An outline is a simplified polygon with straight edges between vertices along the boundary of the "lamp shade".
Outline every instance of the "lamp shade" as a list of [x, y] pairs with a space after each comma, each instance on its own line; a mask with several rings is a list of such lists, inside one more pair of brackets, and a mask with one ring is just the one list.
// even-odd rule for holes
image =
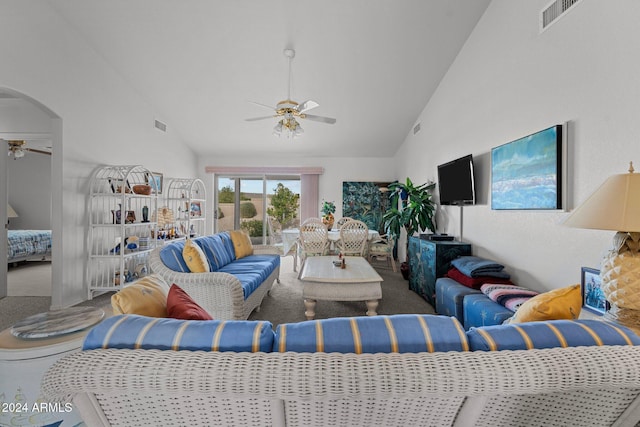
[[640, 174], [634, 174], [632, 165], [629, 173], [611, 176], [583, 203], [564, 221], [564, 225], [581, 228], [619, 231], [626, 232], [640, 232]]
[[10, 218], [17, 218], [18, 216], [18, 215], [14, 209], [13, 210], [12, 206], [7, 203], [7, 217]]

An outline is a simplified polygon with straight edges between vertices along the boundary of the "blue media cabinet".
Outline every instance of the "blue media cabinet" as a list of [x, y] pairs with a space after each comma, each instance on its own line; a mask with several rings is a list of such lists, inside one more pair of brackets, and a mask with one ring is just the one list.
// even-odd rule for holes
[[410, 270], [409, 279], [409, 288], [427, 300], [431, 305], [435, 307], [435, 287], [436, 279], [443, 276], [450, 268], [450, 261], [460, 256], [471, 255], [471, 245], [467, 243], [452, 241], [433, 241], [422, 239], [418, 237], [409, 237], [409, 244], [408, 253]]

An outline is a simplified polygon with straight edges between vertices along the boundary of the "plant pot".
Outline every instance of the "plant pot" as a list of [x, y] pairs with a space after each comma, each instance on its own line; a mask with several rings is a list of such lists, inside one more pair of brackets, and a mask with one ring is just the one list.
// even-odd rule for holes
[[330, 231], [332, 228], [334, 224], [334, 216], [330, 214], [322, 217], [322, 222], [326, 225], [328, 230]]
[[400, 271], [402, 275], [405, 280], [409, 280], [410, 270], [409, 264], [406, 262], [402, 262], [400, 266]]

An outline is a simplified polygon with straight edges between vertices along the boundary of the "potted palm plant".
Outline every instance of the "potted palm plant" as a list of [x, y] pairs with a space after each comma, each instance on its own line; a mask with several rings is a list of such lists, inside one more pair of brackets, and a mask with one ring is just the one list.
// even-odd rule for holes
[[[427, 183], [420, 185], [415, 185], [408, 177], [405, 183], [396, 182], [389, 185], [390, 195], [390, 206], [383, 216], [384, 231], [396, 241], [404, 228], [408, 237], [422, 230], [428, 229], [434, 233], [436, 228], [435, 221], [435, 215], [436, 205], [432, 198], [431, 190], [435, 187], [435, 183]], [[406, 259], [401, 265], [401, 272], [406, 280], [409, 276], [409, 266]], [[408, 238], [407, 240], [407, 250], [408, 248]], [[406, 253], [408, 257], [408, 249]]]

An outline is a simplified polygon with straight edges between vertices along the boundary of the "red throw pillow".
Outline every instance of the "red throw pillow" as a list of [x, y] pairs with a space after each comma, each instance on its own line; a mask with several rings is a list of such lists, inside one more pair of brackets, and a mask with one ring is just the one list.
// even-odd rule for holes
[[482, 285], [486, 283], [501, 284], [513, 285], [510, 279], [501, 278], [486, 276], [473, 277], [473, 278], [466, 275], [456, 268], [452, 267], [446, 274], [446, 277], [448, 277], [467, 287], [479, 290]]
[[171, 285], [167, 298], [167, 306], [166, 308], [168, 317], [177, 319], [190, 320], [213, 320], [213, 318], [201, 307], [181, 288], [175, 284]]

